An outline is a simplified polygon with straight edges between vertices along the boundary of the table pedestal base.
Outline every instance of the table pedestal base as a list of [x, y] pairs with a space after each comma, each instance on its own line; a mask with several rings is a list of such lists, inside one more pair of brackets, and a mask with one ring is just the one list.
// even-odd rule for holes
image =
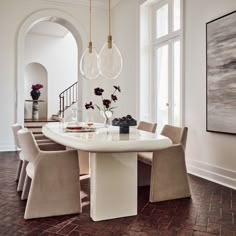
[[90, 215], [93, 220], [96, 221], [106, 220], [116, 218], [137, 215], [137, 152], [132, 152], [130, 153], [90, 153], [90, 164], [91, 198]]

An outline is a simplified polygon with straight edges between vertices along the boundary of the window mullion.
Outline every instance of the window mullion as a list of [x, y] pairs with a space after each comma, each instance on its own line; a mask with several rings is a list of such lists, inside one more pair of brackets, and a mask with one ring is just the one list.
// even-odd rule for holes
[[153, 76], [152, 83], [152, 87], [151, 91], [152, 93], [151, 95], [153, 99], [152, 101], [154, 101], [152, 112], [152, 118], [155, 122], [157, 119], [157, 108], [158, 104], [157, 99], [157, 92], [156, 94], [157, 86], [157, 72], [156, 68], [157, 64], [157, 47], [155, 47], [157, 46], [153, 47], [153, 65], [152, 70]]
[[173, 0], [169, 0], [168, 9], [169, 12], [168, 17], [168, 22], [169, 34], [168, 33], [169, 37], [172, 33], [173, 31], [173, 22], [172, 24], [173, 18]]
[[169, 64], [168, 71], [168, 118], [169, 124], [172, 124], [173, 122], [173, 55], [172, 40], [169, 40], [168, 47], [169, 47], [168, 64]]

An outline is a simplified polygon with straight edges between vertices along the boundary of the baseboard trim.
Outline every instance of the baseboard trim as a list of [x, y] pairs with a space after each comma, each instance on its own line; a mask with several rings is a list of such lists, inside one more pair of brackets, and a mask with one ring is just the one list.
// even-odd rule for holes
[[208, 180], [219, 184], [233, 189], [236, 190], [236, 171], [231, 170], [211, 165], [210, 164], [192, 160], [187, 160], [186, 164], [188, 173], [197, 176]]
[[17, 149], [15, 145], [0, 145], [0, 152], [6, 152], [17, 151]]

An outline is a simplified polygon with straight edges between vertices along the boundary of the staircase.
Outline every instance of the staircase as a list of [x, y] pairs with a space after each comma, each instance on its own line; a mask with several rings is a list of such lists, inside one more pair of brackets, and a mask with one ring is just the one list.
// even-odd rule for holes
[[78, 101], [78, 82], [76, 82], [73, 84], [65, 90], [59, 95], [60, 105], [59, 111], [57, 115], [59, 117], [64, 118], [64, 112], [70, 107]]
[[31, 120], [33, 119], [25, 119], [24, 122], [24, 127], [29, 129], [33, 134], [42, 134], [42, 126], [45, 124], [49, 122], [58, 122], [57, 120], [47, 119]]

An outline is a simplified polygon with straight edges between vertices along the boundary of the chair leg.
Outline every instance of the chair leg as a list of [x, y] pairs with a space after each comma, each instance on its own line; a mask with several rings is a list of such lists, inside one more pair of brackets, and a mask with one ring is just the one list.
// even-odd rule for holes
[[138, 161], [138, 186], [150, 186], [151, 172], [151, 166], [146, 164], [141, 161]]
[[25, 159], [22, 164], [21, 172], [20, 175], [18, 184], [17, 188], [17, 192], [22, 191], [23, 189], [25, 179], [26, 173], [26, 167], [28, 163]]
[[21, 171], [23, 162], [20, 158], [19, 161], [16, 174], [16, 179], [15, 177], [16, 181], [19, 181]]
[[31, 178], [26, 174], [24, 185], [21, 197], [21, 200], [26, 200], [28, 197], [30, 187], [31, 183]]

